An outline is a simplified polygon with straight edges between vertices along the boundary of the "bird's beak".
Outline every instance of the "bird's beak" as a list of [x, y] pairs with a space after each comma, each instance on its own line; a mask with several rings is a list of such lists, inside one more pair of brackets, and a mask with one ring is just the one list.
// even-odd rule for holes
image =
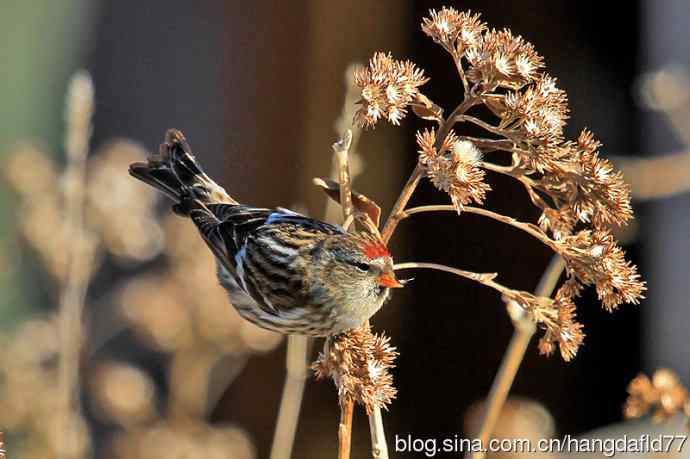
[[379, 285], [389, 288], [402, 288], [404, 285], [399, 282], [396, 278], [394, 273], [392, 272], [387, 272], [378, 277], [378, 281]]

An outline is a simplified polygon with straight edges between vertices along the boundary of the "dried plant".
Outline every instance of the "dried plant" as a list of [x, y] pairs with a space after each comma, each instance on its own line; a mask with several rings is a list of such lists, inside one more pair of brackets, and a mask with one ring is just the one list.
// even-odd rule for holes
[[[76, 397], [80, 381], [79, 360], [86, 343], [80, 320], [88, 282], [106, 256], [129, 263], [146, 262], [165, 250], [167, 266], [125, 282], [112, 298], [125, 322], [146, 345], [171, 356], [169, 400], [163, 402], [148, 374], [125, 361], [99, 361], [88, 373], [86, 389], [97, 416], [118, 427], [109, 449], [113, 457], [167, 457], [171, 450], [191, 456], [255, 457], [254, 448], [247, 434], [237, 426], [209, 426], [205, 421], [208, 407], [253, 354], [274, 349], [281, 341], [280, 336], [256, 328], [228, 310], [225, 295], [209, 274], [214, 260], [179, 218], [170, 217], [160, 226], [155, 217], [155, 195], [121, 174], [125, 165], [146, 154], [136, 144], [124, 141], [111, 144], [99, 154], [87, 159], [94, 90], [79, 76], [69, 99], [66, 172], [62, 174], [45, 153], [26, 146], [10, 157], [4, 169], [5, 180], [21, 195], [20, 232], [64, 292], [60, 317], [28, 321], [13, 335], [1, 336], [7, 352], [0, 362], [1, 424], [32, 439], [24, 457], [85, 457], [92, 441]], [[573, 358], [584, 339], [583, 326], [577, 321], [575, 301], [586, 286], [594, 286], [605, 310], [611, 312], [624, 303], [638, 303], [646, 286], [615, 240], [611, 229], [631, 221], [630, 190], [612, 164], [598, 155], [601, 145], [587, 129], [575, 140], [566, 140], [563, 130], [569, 113], [566, 94], [544, 70], [545, 62], [530, 43], [510, 31], [489, 29], [478, 14], [443, 7], [422, 20], [422, 30], [451, 55], [465, 98], [448, 116], [421, 91], [430, 80], [413, 62], [396, 60], [389, 53], [376, 53], [367, 66], [352, 72], [360, 99], [352, 119], [359, 128], [373, 128], [384, 119], [397, 126], [409, 112], [436, 125], [417, 131], [418, 163], [379, 231], [380, 209], [374, 201], [351, 189], [351, 177], [362, 170], [360, 156], [350, 154], [351, 136], [335, 146], [334, 172], [339, 182], [320, 179], [316, 183], [342, 207], [344, 228], [358, 226], [388, 244], [400, 221], [422, 212], [476, 213], [524, 231], [552, 249], [555, 254], [535, 294], [499, 284], [496, 273], [477, 273], [433, 263], [400, 263], [396, 269], [436, 269], [466, 278], [499, 291], [517, 328], [491, 391], [478, 436], [487, 440], [535, 328], [543, 329], [538, 350], [548, 355], [558, 350], [565, 361]], [[328, 339], [313, 367], [318, 377], [334, 380], [341, 404], [340, 458], [349, 457], [353, 404], [361, 403], [369, 416], [373, 457], [388, 457], [381, 412], [396, 394], [391, 373], [397, 353], [387, 338], [366, 326]], [[688, 393], [668, 373], [650, 380], [640, 375], [631, 385], [626, 414], [639, 415], [652, 409], [663, 418], [688, 407]], [[493, 173], [516, 179], [542, 214], [536, 223], [522, 222], [482, 207], [491, 188], [488, 180]], [[408, 207], [409, 201], [423, 177], [449, 197], [449, 204]], [[232, 363], [222, 381], [212, 381], [211, 372], [228, 355]], [[483, 129], [483, 137], [462, 135], [462, 124]], [[298, 381], [304, 359], [291, 355]], [[470, 114], [481, 106], [492, 114], [487, 120]], [[307, 354], [306, 342], [298, 342], [300, 355]], [[563, 269], [567, 277], [553, 295]], [[56, 413], [63, 417], [61, 428], [55, 428]]]
[[[497, 273], [476, 273], [433, 263], [399, 263], [395, 269], [436, 269], [470, 279], [501, 292], [517, 329], [494, 383], [480, 433], [482, 440], [487, 441], [536, 325], [545, 331], [538, 344], [541, 354], [551, 355], [557, 347], [566, 362], [574, 357], [584, 338], [583, 326], [577, 321], [575, 300], [586, 286], [594, 286], [605, 310], [613, 311], [623, 303], [638, 303], [646, 287], [635, 266], [629, 263], [612, 235], [611, 228], [631, 221], [630, 188], [608, 160], [599, 157], [600, 142], [586, 129], [574, 142], [566, 139], [563, 131], [569, 114], [566, 92], [556, 86], [556, 79], [544, 72], [545, 62], [530, 43], [508, 30], [489, 29], [478, 14], [443, 7], [422, 20], [422, 30], [451, 55], [464, 91], [464, 100], [448, 115], [422, 92], [422, 86], [431, 80], [413, 62], [394, 59], [390, 54], [377, 52], [366, 66], [356, 71], [354, 81], [360, 89], [361, 99], [353, 120], [358, 127], [373, 128], [384, 119], [397, 126], [410, 110], [421, 119], [435, 122], [438, 126], [417, 132], [418, 162], [380, 232], [383, 242], [388, 242], [400, 221], [417, 213], [439, 211], [467, 212], [484, 216], [524, 231], [554, 250], [556, 257], [545, 273], [537, 294], [509, 288], [497, 282]], [[366, 378], [352, 378], [368, 359], [367, 330], [357, 330], [331, 340], [315, 365], [318, 374], [334, 377], [342, 402], [348, 398], [380, 408], [388, 397], [371, 397], [360, 386], [371, 388], [375, 394], [391, 393], [393, 385], [386, 380], [384, 391]], [[537, 223], [522, 222], [481, 207], [491, 189], [486, 180], [488, 172], [510, 176], [523, 186], [531, 203], [542, 211]], [[411, 197], [423, 177], [450, 197], [451, 204], [406, 208]], [[318, 182], [331, 197], [345, 206], [349, 183], [340, 180], [340, 185], [322, 180]], [[368, 223], [364, 228], [378, 234], [378, 215], [372, 216], [372, 207], [358, 209]], [[460, 124], [470, 124], [485, 131], [484, 137], [461, 136]], [[489, 120], [470, 114], [482, 105], [491, 115]], [[567, 276], [555, 294], [551, 295], [564, 268]], [[341, 457], [350, 453], [342, 444], [350, 438], [341, 436]], [[351, 348], [361, 354], [358, 359], [342, 350]], [[508, 159], [511, 165], [500, 165]]]
[[642, 417], [651, 411], [653, 422], [662, 422], [682, 412], [688, 419], [688, 429], [690, 429], [690, 396], [688, 390], [680, 381], [677, 375], [669, 369], [663, 368], [656, 371], [651, 379], [646, 375], [641, 373], [632, 380], [627, 388], [629, 395], [624, 406], [623, 412], [626, 418], [631, 419]]
[[[437, 122], [438, 127], [417, 132], [419, 150], [418, 165], [390, 219], [383, 231], [384, 240], [389, 238], [397, 221], [420, 212], [453, 210], [483, 215], [522, 230], [544, 243], [565, 260], [567, 277], [553, 299], [507, 288], [493, 281], [496, 276], [463, 275], [498, 290], [506, 298], [519, 304], [545, 332], [539, 346], [541, 353], [550, 354], [558, 347], [564, 359], [571, 360], [584, 338], [581, 324], [577, 323], [574, 301], [585, 286], [594, 285], [605, 309], [612, 312], [622, 303], [638, 303], [645, 289], [635, 266], [629, 263], [611, 233], [611, 225], [623, 225], [632, 218], [629, 187], [609, 162], [599, 156], [600, 143], [585, 129], [576, 141], [566, 141], [563, 131], [568, 115], [567, 97], [554, 78], [543, 72], [544, 61], [531, 44], [508, 30], [496, 31], [487, 27], [477, 14], [444, 8], [423, 19], [422, 30], [451, 54], [465, 91], [465, 98], [446, 119], [439, 107], [421, 92], [420, 86], [429, 81], [413, 63], [398, 61], [382, 53], [374, 54], [367, 68], [360, 70], [355, 81], [361, 89], [360, 109], [355, 116], [355, 122], [364, 127], [374, 127], [381, 118], [396, 124], [410, 106], [418, 116]], [[486, 171], [511, 176], [523, 185], [532, 203], [543, 212], [537, 224], [522, 222], [469, 204], [482, 205], [491, 188], [486, 181]], [[435, 187], [449, 195], [453, 206], [430, 206], [408, 209], [403, 208], [421, 177], [427, 177]], [[486, 137], [459, 136], [454, 127], [462, 122], [478, 126], [486, 132]], [[487, 121], [468, 114], [476, 106], [484, 106], [494, 115]], [[508, 157], [512, 163], [505, 167], [489, 159], [489, 154]], [[423, 267], [405, 263], [401, 268]]]
[[338, 388], [341, 405], [353, 401], [363, 405], [370, 416], [376, 407], [384, 407], [394, 399], [397, 391], [393, 386], [393, 378], [388, 370], [392, 368], [397, 353], [394, 348], [390, 346], [389, 339], [382, 335], [376, 335], [371, 332], [370, 326], [366, 325], [349, 333], [335, 336], [328, 340], [324, 350], [312, 367], [315, 372], [317, 379], [332, 378]]

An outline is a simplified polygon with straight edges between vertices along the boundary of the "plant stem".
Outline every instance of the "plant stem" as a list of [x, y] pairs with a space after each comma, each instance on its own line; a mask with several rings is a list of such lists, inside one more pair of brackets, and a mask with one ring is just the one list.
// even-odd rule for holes
[[400, 215], [409, 201], [417, 186], [423, 174], [423, 169], [421, 165], [417, 164], [401, 192], [388, 217], [381, 233], [383, 242], [388, 243], [400, 220]]
[[480, 127], [489, 132], [511, 139], [511, 136], [515, 134], [515, 132], [509, 130], [501, 129], [482, 120], [478, 118], [471, 116], [462, 114], [457, 117], [457, 121], [467, 121]]
[[307, 359], [309, 343], [308, 337], [300, 335], [289, 335], [287, 341], [287, 348], [286, 365], [287, 373], [280, 404], [279, 412], [270, 455], [270, 459], [289, 459], [292, 453], [307, 376]]
[[469, 94], [469, 86], [467, 78], [462, 65], [462, 56], [456, 56], [454, 52], [450, 54], [453, 55], [453, 59], [462, 82], [464, 91], [466, 98]]
[[[559, 249], [555, 241], [550, 238], [537, 226], [532, 224], [519, 221], [514, 218], [493, 212], [486, 209], [469, 206], [463, 206], [463, 212], [471, 213], [484, 216], [506, 224], [513, 227], [521, 230], [529, 234], [542, 242], [557, 252]], [[407, 209], [400, 213], [399, 221], [414, 214], [419, 213], [435, 211], [448, 211], [457, 212], [457, 209], [451, 205], [430, 205], [426, 206], [420, 206]]]
[[376, 406], [369, 418], [370, 432], [372, 447], [372, 455], [373, 459], [388, 459], [388, 452], [384, 428], [383, 430], [383, 425], [381, 409]]
[[403, 263], [394, 264], [394, 270], [413, 269], [431, 269], [445, 272], [457, 275], [477, 282], [481, 284], [492, 288], [503, 294], [511, 296], [514, 295], [515, 291], [496, 282], [493, 280], [497, 277], [497, 273], [478, 273], [470, 271], [467, 271], [441, 264], [424, 262], [407, 262]]
[[[525, 356], [526, 350], [537, 328], [527, 313], [513, 321], [515, 329], [487, 398], [478, 436], [483, 447], [487, 446], [501, 411], [520, 365]], [[547, 296], [551, 295], [565, 266], [563, 259], [558, 255], [554, 255], [543, 274], [535, 291], [536, 296]], [[486, 456], [486, 452], [476, 452], [471, 455], [471, 459], [482, 459]]]
[[481, 98], [469, 96], [465, 98], [461, 104], [459, 104], [440, 127], [437, 134], [435, 146], [438, 151], [448, 134], [457, 121], [461, 120], [465, 113], [473, 106], [481, 103]]
[[[404, 186], [385, 223], [381, 233], [383, 242], [388, 243], [401, 219], [401, 215], [420, 181], [424, 173], [424, 168], [418, 163]], [[466, 97], [464, 101], [458, 105], [448, 118], [441, 123], [436, 138], [435, 147], [438, 151], [453, 126], [462, 115], [473, 106], [481, 102], [480, 97]]]
[[338, 432], [339, 445], [338, 454], [338, 459], [350, 459], [351, 443], [351, 430], [353, 416], [354, 402], [352, 399], [348, 399], [340, 404], [340, 408], [341, 412], [340, 417], [340, 422]]
[[[67, 248], [68, 260], [65, 277], [61, 289], [59, 321], [60, 337], [59, 389], [60, 397], [59, 417], [60, 441], [64, 443], [71, 442], [74, 436], [70, 429], [71, 417], [79, 414], [79, 365], [82, 336], [81, 318], [90, 274], [92, 269], [94, 249], [93, 240], [84, 228], [84, 214], [86, 179], [86, 161], [91, 130], [91, 118], [93, 111], [93, 88], [90, 76], [85, 73], [76, 73], [71, 80], [67, 98], [67, 131], [65, 143], [67, 164], [64, 176], [65, 220], [64, 224], [65, 238], [69, 243]], [[70, 457], [66, 452], [75, 450], [74, 445], [62, 444], [58, 449], [58, 455], [62, 458]]]
[[351, 179], [349, 166], [348, 155], [352, 140], [352, 130], [347, 130], [343, 136], [332, 146], [336, 159], [338, 168], [340, 189], [340, 200], [343, 216], [343, 221], [347, 221], [353, 214], [353, 208], [351, 190]]
[[[337, 161], [339, 174], [340, 196], [340, 201], [342, 212], [343, 221], [346, 222], [353, 214], [353, 209], [351, 191], [351, 178], [349, 170], [348, 154], [352, 139], [352, 133], [348, 129], [341, 139], [332, 145]], [[339, 450], [338, 459], [350, 459], [352, 428], [352, 423], [354, 407], [354, 399], [348, 398], [345, 400], [340, 400], [341, 413], [340, 422], [338, 430]]]
[[505, 139], [496, 139], [480, 138], [468, 136], [459, 136], [458, 138], [461, 140], [466, 140], [471, 142], [481, 149], [483, 151], [496, 151], [498, 150], [508, 152], [512, 152], [514, 148], [514, 144], [511, 140]]

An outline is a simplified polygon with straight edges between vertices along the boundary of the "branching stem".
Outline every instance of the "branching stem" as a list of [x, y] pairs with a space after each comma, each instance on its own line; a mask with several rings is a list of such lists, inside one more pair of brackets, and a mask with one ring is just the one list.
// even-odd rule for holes
[[[536, 225], [519, 221], [511, 217], [502, 215], [486, 209], [469, 206], [463, 206], [463, 212], [471, 213], [484, 216], [506, 224], [513, 227], [521, 230], [529, 234], [542, 242], [549, 247], [558, 252], [559, 248], [556, 243], [550, 238]], [[407, 209], [400, 213], [399, 219], [401, 220], [418, 213], [437, 211], [444, 211], [457, 212], [456, 208], [451, 205], [430, 205], [426, 206], [420, 206]]]

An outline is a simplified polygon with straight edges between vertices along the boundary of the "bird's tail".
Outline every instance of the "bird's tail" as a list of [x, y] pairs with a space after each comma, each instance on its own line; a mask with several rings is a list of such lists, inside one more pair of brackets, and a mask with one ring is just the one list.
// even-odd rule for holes
[[165, 141], [160, 147], [158, 154], [150, 156], [146, 162], [138, 162], [130, 165], [129, 172], [132, 176], [150, 185], [166, 194], [176, 202], [174, 209], [179, 213], [188, 214], [190, 210], [187, 204], [193, 203], [194, 206], [218, 203], [237, 204], [235, 200], [229, 196], [225, 190], [206, 175], [194, 156], [183, 134], [179, 130], [171, 129], [166, 132]]

